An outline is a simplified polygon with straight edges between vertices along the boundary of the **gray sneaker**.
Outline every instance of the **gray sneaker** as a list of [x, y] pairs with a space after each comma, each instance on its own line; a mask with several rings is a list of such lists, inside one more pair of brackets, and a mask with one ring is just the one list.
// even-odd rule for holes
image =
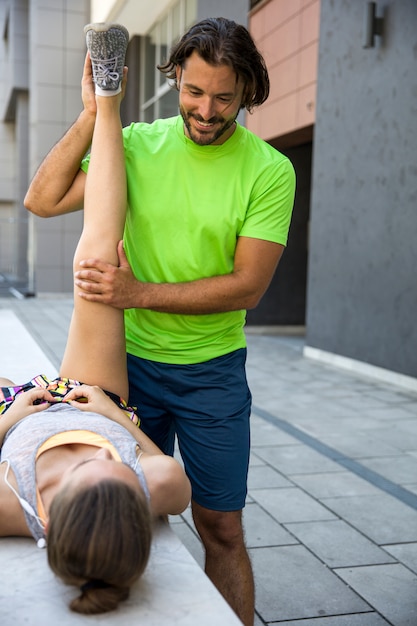
[[86, 36], [86, 43], [89, 51], [92, 64], [93, 78], [95, 85], [103, 90], [117, 93], [120, 89], [126, 52], [129, 41], [129, 34], [126, 28], [118, 24], [108, 23], [92, 23], [84, 26], [84, 32]]

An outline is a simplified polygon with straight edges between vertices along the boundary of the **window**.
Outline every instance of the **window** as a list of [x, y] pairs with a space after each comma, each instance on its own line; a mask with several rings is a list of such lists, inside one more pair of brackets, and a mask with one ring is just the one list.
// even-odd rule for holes
[[174, 116], [178, 113], [178, 94], [174, 91], [164, 75], [157, 69], [157, 65], [166, 61], [173, 44], [177, 42], [185, 31], [195, 22], [197, 13], [197, 0], [178, 0], [154, 25], [142, 41], [142, 52], [140, 114], [141, 121], [151, 122], [157, 118]]

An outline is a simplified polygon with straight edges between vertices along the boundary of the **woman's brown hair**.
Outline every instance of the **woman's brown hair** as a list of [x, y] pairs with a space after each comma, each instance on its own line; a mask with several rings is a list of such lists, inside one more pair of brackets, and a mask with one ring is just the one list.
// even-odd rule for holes
[[48, 561], [52, 571], [66, 583], [80, 586], [81, 594], [70, 603], [70, 609], [78, 613], [91, 614], [102, 613], [116, 609], [120, 601], [127, 599], [131, 586], [142, 574], [147, 564], [150, 552], [151, 540], [151, 515], [145, 496], [124, 483], [116, 480], [104, 480], [96, 484], [78, 489], [69, 489], [57, 494], [50, 507], [47, 540]]

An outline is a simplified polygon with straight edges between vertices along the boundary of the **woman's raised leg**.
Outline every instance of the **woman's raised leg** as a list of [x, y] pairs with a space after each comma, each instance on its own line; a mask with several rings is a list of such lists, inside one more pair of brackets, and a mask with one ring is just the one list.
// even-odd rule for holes
[[[109, 96], [96, 96], [97, 106], [97, 114], [91, 149], [91, 158], [86, 181], [84, 205], [84, 222], [82, 234], [74, 258], [74, 272], [80, 269], [79, 263], [82, 259], [96, 258], [118, 266], [117, 245], [123, 236], [127, 200], [126, 179], [120, 110], [122, 94]], [[88, 302], [77, 295], [77, 288], [74, 286], [74, 309], [65, 352], [60, 371], [61, 376], [73, 378], [87, 384], [97, 385], [122, 397], [127, 400], [128, 390], [123, 311], [106, 304]]]

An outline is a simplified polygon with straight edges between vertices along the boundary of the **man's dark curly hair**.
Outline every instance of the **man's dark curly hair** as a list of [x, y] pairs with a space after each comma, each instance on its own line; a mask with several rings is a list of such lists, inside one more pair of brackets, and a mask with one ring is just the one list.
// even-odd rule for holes
[[175, 83], [175, 88], [179, 89], [176, 79], [176, 67], [183, 68], [187, 60], [195, 50], [203, 60], [213, 66], [227, 65], [231, 67], [244, 84], [244, 88], [241, 106], [249, 111], [265, 102], [269, 94], [269, 78], [265, 62], [247, 29], [231, 20], [222, 17], [205, 19], [192, 26], [189, 30], [171, 50], [169, 58], [166, 62], [157, 66], [159, 70]]

